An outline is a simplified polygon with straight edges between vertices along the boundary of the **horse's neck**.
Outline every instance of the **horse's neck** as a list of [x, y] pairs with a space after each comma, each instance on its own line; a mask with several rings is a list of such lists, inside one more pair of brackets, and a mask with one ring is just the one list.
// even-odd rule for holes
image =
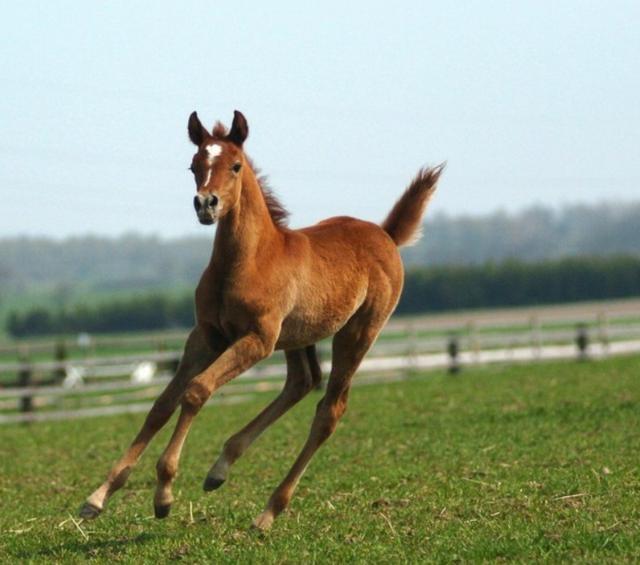
[[249, 261], [259, 253], [261, 248], [269, 245], [273, 238], [277, 236], [277, 229], [270, 215], [261, 189], [252, 171], [248, 170], [243, 174], [242, 186], [239, 201], [219, 222], [214, 243], [212, 262], [226, 269], [239, 264]]

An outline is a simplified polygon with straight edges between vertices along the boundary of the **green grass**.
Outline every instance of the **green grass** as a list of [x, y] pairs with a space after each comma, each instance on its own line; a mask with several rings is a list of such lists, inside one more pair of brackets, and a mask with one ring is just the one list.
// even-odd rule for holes
[[124, 416], [69, 422], [0, 428], [0, 562], [109, 562], [162, 563], [175, 559], [196, 563], [405, 562], [637, 562], [640, 558], [640, 475], [637, 464], [640, 451], [640, 357], [630, 357], [594, 363], [560, 363], [471, 369], [455, 377], [435, 372], [403, 383], [355, 388], [349, 409], [335, 434], [312, 462], [287, 513], [280, 517], [267, 535], [258, 535], [247, 528], [287, 469], [304, 441], [318, 392], [309, 397], [269, 431], [236, 465], [222, 490], [205, 495], [199, 486], [223, 441], [259, 410], [272, 395], [262, 395], [247, 404], [207, 408], [198, 418], [185, 447], [173, 511], [165, 522], [151, 518], [155, 461], [167, 440], [168, 429], [154, 442], [126, 486], [97, 521], [81, 525], [89, 539], [85, 539], [68, 518], [103, 478], [110, 464], [131, 439], [143, 416]]

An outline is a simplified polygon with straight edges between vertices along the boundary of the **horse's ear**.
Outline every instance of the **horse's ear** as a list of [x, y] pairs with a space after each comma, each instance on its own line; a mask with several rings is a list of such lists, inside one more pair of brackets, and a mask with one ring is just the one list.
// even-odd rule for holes
[[227, 140], [233, 143], [241, 148], [248, 135], [249, 130], [247, 120], [241, 112], [234, 110], [234, 116], [231, 128], [227, 136]]
[[204, 127], [200, 121], [198, 117], [197, 112], [193, 111], [189, 118], [188, 125], [188, 132], [190, 140], [196, 145], [200, 146], [203, 142], [209, 135], [208, 131]]

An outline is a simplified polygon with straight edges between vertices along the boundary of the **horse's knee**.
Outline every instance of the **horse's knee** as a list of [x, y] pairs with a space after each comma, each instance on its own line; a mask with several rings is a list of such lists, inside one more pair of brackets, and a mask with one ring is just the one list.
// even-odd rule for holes
[[316, 427], [317, 435], [320, 442], [326, 441], [333, 433], [337, 425], [338, 419], [332, 416], [326, 416], [320, 418]]
[[324, 441], [333, 434], [341, 417], [343, 416], [346, 410], [346, 403], [339, 402], [334, 404], [328, 405], [325, 404], [318, 407], [317, 416], [316, 415], [317, 421], [316, 429], [320, 441]]
[[182, 403], [183, 409], [193, 412], [197, 412], [205, 404], [209, 397], [210, 393], [203, 384], [193, 380], [187, 387], [182, 399]]

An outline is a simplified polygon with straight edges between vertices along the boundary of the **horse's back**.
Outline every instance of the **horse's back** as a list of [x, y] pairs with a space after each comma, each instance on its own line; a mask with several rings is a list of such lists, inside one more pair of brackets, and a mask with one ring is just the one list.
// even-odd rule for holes
[[[347, 216], [340, 216], [326, 219], [316, 224], [296, 231], [308, 237], [311, 253], [325, 257], [329, 257], [345, 268], [357, 268], [382, 267], [393, 277], [399, 269], [402, 275], [402, 269], [400, 255], [397, 247], [389, 235], [378, 225], [374, 223]], [[345, 265], [345, 259], [357, 260], [355, 264]]]

